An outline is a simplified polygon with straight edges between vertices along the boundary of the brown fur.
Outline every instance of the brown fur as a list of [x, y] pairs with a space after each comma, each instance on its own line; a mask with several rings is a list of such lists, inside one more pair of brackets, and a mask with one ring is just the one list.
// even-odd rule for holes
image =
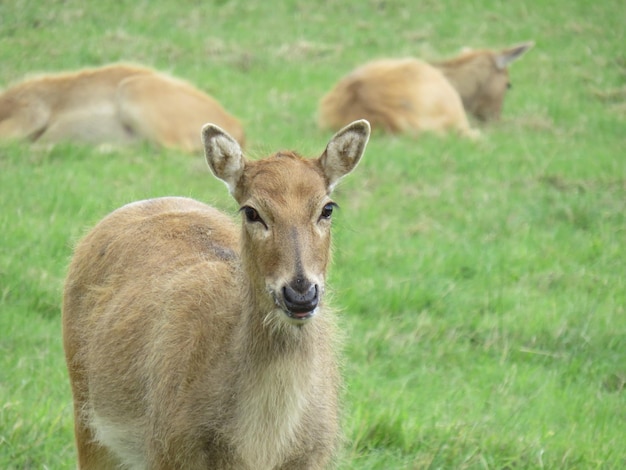
[[322, 128], [338, 129], [354, 119], [363, 118], [369, 120], [373, 127], [392, 133], [410, 133], [416, 135], [425, 132], [445, 133], [449, 131], [455, 131], [462, 135], [472, 136], [476, 134], [470, 127], [459, 96], [441, 72], [434, 67], [417, 59], [407, 58], [377, 60], [361, 66], [339, 81], [335, 86], [320, 102], [319, 123]]
[[322, 128], [338, 129], [353, 120], [363, 118], [369, 120], [373, 127], [392, 133], [411, 133], [416, 135], [426, 131], [442, 134], [451, 131], [474, 138], [479, 132], [470, 128], [465, 111], [483, 120], [498, 118], [508, 83], [507, 65], [526, 51], [532, 44], [525, 44], [499, 52], [483, 51], [467, 53], [446, 62], [431, 64], [413, 58], [376, 60], [361, 66], [340, 80], [321, 100], [319, 111], [319, 123]]
[[162, 198], [129, 204], [108, 215], [77, 246], [66, 280], [63, 308], [64, 345], [74, 400], [75, 431], [80, 469], [134, 468], [139, 469], [322, 469], [330, 463], [337, 444], [339, 375], [335, 355], [335, 323], [333, 313], [324, 306], [323, 297], [330, 254], [330, 193], [339, 179], [356, 167], [369, 137], [369, 124], [361, 120], [336, 133], [319, 159], [304, 159], [288, 151], [260, 161], [245, 160], [236, 141], [215, 125], [204, 126], [203, 137], [207, 159], [212, 172], [226, 183], [243, 212], [240, 230], [227, 216], [199, 202], [183, 198]]
[[503, 103], [507, 90], [511, 87], [507, 65], [520, 57], [534, 45], [529, 42], [498, 51], [484, 50], [466, 52], [455, 58], [445, 61], [432, 64], [441, 70], [461, 97], [465, 111], [482, 121], [494, 120], [500, 117]]
[[202, 125], [207, 122], [213, 122], [224, 128], [243, 145], [244, 141], [244, 132], [238, 120], [227, 112], [216, 100], [187, 83], [145, 67], [120, 64], [114, 64], [98, 68], [84, 69], [74, 72], [44, 75], [26, 80], [9, 88], [0, 95], [0, 139], [24, 139], [47, 143], [55, 143], [61, 141], [75, 141], [93, 144], [123, 144], [143, 140], [167, 147], [172, 147], [188, 152], [200, 152], [203, 146], [199, 136]]

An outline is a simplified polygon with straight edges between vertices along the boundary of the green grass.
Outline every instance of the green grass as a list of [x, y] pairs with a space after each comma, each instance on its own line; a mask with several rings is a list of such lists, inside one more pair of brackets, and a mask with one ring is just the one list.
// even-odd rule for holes
[[[0, 84], [9, 84], [27, 73], [84, 67], [120, 60], [145, 63], [186, 78], [211, 93], [244, 122], [252, 156], [288, 147], [316, 157], [330, 136], [315, 127], [316, 102], [339, 76], [371, 57], [414, 55], [434, 59], [452, 55], [463, 46], [504, 46], [533, 39], [537, 46], [511, 68], [513, 88], [506, 101], [503, 121], [484, 130], [483, 140], [373, 136], [361, 166], [341, 186], [336, 197], [342, 208], [335, 219], [335, 259], [331, 275], [333, 301], [341, 310], [346, 335], [344, 415], [345, 444], [338, 463], [341, 469], [551, 469], [626, 468], [626, 103], [626, 64], [623, 2], [497, 2], [484, 0], [272, 2], [249, 1], [49, 2], [20, 1], [0, 3]], [[223, 185], [208, 174], [202, 159], [144, 146], [104, 153], [82, 146], [62, 145], [47, 150], [13, 142], [0, 148], [0, 469], [73, 468], [75, 464], [70, 394], [62, 351], [60, 325], [60, 294], [73, 243], [90, 227], [112, 209], [135, 199], [165, 195], [191, 196], [236, 212]]]

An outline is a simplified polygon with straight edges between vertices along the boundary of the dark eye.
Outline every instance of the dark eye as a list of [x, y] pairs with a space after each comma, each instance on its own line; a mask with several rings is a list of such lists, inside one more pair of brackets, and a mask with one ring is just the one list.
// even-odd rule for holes
[[257, 210], [252, 207], [248, 206], [245, 206], [241, 208], [241, 211], [243, 211], [248, 222], [252, 223], [256, 222], [260, 223], [266, 228], [268, 227], [258, 213]]
[[323, 208], [321, 212], [320, 219], [330, 219], [331, 216], [336, 205], [335, 203], [327, 203]]
[[507, 89], [511, 89], [512, 87], [512, 85], [509, 81], [507, 84]]

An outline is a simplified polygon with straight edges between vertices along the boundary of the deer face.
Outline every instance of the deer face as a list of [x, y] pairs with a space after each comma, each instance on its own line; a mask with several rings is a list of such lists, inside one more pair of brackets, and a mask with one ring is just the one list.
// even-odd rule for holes
[[358, 121], [337, 132], [319, 159], [304, 159], [291, 152], [280, 153], [261, 161], [250, 161], [244, 158], [237, 142], [215, 126], [207, 125], [202, 131], [208, 163], [215, 175], [224, 181], [239, 204], [242, 215], [242, 264], [253, 286], [257, 301], [283, 313], [282, 318], [290, 323], [303, 324], [316, 314], [324, 293], [326, 272], [330, 257], [330, 230], [332, 214], [335, 204], [329, 196], [339, 180], [354, 169], [361, 157], [369, 136], [370, 129], [367, 121]]
[[242, 244], [247, 268], [261, 284], [276, 306], [293, 322], [305, 321], [315, 314], [324, 292], [326, 271], [330, 255], [330, 230], [332, 214], [335, 204], [330, 198], [324, 175], [319, 162], [303, 159], [291, 153], [280, 153], [271, 158], [247, 164], [240, 185], [241, 194], [237, 195], [243, 217]]
[[482, 84], [476, 97], [475, 106], [473, 113], [478, 119], [483, 121], [496, 120], [500, 117], [504, 99], [507, 91], [510, 86], [508, 70], [504, 69], [500, 69], [494, 66]]
[[528, 42], [496, 52], [487, 52], [490, 62], [489, 70], [482, 85], [477, 98], [476, 108], [472, 113], [478, 118], [484, 121], [500, 118], [502, 107], [506, 92], [511, 86], [508, 69], [507, 67], [513, 62], [518, 59], [535, 44], [531, 42]]

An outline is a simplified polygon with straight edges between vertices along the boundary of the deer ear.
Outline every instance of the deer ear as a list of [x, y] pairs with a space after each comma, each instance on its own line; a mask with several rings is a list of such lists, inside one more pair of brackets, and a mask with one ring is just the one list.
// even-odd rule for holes
[[509, 64], [521, 57], [524, 53], [534, 46], [534, 42], [531, 41], [508, 48], [496, 53], [494, 57], [496, 62], [497, 67], [502, 70], [506, 68]]
[[332, 191], [341, 178], [348, 174], [356, 167], [362, 156], [370, 136], [370, 125], [368, 121], [364, 120], [360, 120], [352, 123], [340, 130], [332, 137], [327, 146], [319, 161], [326, 177], [329, 191]]
[[222, 129], [214, 124], [209, 123], [203, 126], [201, 135], [204, 146], [206, 160], [211, 170], [215, 176], [225, 182], [228, 187], [231, 194], [234, 194], [238, 182], [243, 172], [245, 161], [241, 148], [237, 141]]

